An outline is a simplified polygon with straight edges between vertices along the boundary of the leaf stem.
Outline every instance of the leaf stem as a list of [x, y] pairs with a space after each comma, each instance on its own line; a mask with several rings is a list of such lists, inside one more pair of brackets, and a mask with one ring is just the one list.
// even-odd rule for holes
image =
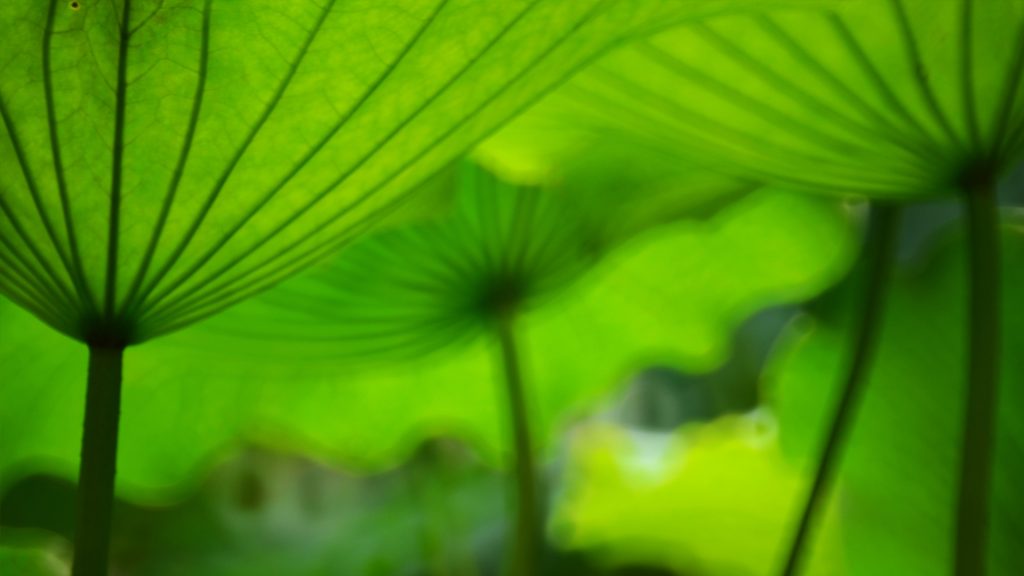
[[508, 407], [511, 420], [515, 452], [516, 510], [515, 539], [512, 561], [512, 574], [518, 576], [536, 576], [539, 572], [539, 553], [541, 542], [540, 517], [537, 496], [537, 481], [529, 422], [529, 417], [518, 352], [514, 332], [514, 314], [506, 313], [501, 316], [497, 329], [505, 378]]
[[811, 524], [832, 482], [841, 459], [845, 440], [852, 426], [855, 413], [867, 381], [867, 377], [880, 337], [885, 296], [895, 251], [894, 246], [899, 227], [900, 209], [893, 205], [874, 204], [871, 209], [871, 220], [862, 265], [867, 270], [860, 307], [854, 314], [856, 324], [849, 365], [839, 400], [796, 531], [793, 538], [785, 566], [782, 572], [783, 576], [793, 576], [798, 573], [802, 556], [810, 531]]
[[121, 392], [123, 346], [90, 345], [85, 418], [78, 489], [78, 499], [72, 576], [107, 576], [116, 461]]
[[982, 576], [986, 573], [987, 527], [999, 359], [999, 252], [998, 211], [994, 182], [990, 179], [983, 178], [968, 189], [966, 199], [968, 256], [970, 272], [969, 289], [969, 347], [966, 419], [963, 440], [957, 517], [956, 576]]

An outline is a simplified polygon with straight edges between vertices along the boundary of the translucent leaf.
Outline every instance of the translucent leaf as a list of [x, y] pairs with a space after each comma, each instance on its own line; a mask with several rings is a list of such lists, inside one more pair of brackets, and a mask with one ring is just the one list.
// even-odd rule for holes
[[138, 342], [194, 322], [276, 282], [332, 252], [394, 207], [404, 192], [459, 155], [510, 116], [613, 42], [659, 26], [752, 3], [571, 0], [433, 1], [328, 0], [231, 2], [208, 0], [98, 0], [81, 2], [17, 0], [0, 5], [0, 72], [0, 291], [74, 339]]
[[981, 179], [994, 179], [1024, 153], [1024, 6], [1021, 0], [851, 0], [821, 11], [786, 11], [726, 16], [685, 26], [639, 41], [602, 59], [570, 84], [577, 94], [578, 114], [601, 119], [610, 130], [645, 133], [652, 140], [687, 151], [692, 159], [758, 180], [784, 184], [817, 193], [849, 192], [876, 197], [918, 197], [966, 189]]

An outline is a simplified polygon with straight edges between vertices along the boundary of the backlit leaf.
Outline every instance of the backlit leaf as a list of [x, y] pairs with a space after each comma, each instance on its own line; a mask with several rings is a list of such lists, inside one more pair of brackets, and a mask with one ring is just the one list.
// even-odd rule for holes
[[853, 193], [879, 197], [918, 197], [962, 190], [1002, 174], [1024, 150], [1024, 2], [1015, 0], [850, 0], [823, 11], [787, 11], [727, 16], [685, 26], [637, 42], [601, 60], [569, 84], [576, 92], [577, 114], [600, 118], [611, 130], [646, 133], [649, 139], [687, 151], [691, 158], [759, 180], [795, 186], [814, 193]]
[[57, 329], [79, 340], [138, 342], [194, 322], [276, 282], [338, 248], [394, 206], [405, 193], [589, 59], [618, 40], [689, 17], [733, 9], [751, 2], [580, 0], [426, 1], [332, 0], [295, 2], [210, 0], [14, 0], [0, 5], [0, 117], [0, 291]]

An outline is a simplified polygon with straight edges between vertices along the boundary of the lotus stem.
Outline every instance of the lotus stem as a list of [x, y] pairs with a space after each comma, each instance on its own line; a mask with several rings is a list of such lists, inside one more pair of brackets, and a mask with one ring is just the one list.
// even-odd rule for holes
[[121, 394], [123, 347], [109, 347], [92, 345], [89, 349], [89, 360], [85, 418], [78, 488], [78, 498], [72, 576], [105, 576], [109, 574], [108, 565]]
[[512, 574], [518, 576], [538, 576], [539, 569], [541, 537], [540, 516], [537, 495], [537, 480], [527, 405], [518, 352], [514, 332], [514, 315], [509, 313], [502, 315], [498, 324], [498, 335], [504, 372], [508, 407], [513, 432], [515, 462], [514, 466], [516, 497], [514, 546], [512, 550]]
[[825, 440], [810, 489], [782, 572], [783, 576], [795, 576], [799, 571], [812, 524], [833, 481], [841, 460], [846, 439], [853, 424], [856, 411], [864, 391], [873, 359], [880, 337], [885, 297], [895, 252], [896, 237], [899, 229], [900, 209], [894, 205], [874, 204], [871, 209], [869, 228], [865, 250], [861, 264], [866, 272], [860, 305], [854, 312], [855, 328], [849, 362], [837, 407]]
[[1000, 292], [998, 212], [994, 181], [983, 178], [968, 188], [966, 200], [968, 261], [970, 273], [969, 288], [969, 344], [967, 406], [962, 449], [957, 517], [956, 576], [984, 576], [986, 572], [989, 494], [995, 424], [999, 358], [999, 326]]

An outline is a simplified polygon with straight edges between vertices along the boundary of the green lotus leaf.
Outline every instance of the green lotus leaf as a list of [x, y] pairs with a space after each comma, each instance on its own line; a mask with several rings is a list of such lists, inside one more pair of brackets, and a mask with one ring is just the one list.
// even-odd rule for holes
[[196, 321], [272, 284], [338, 248], [395, 205], [405, 193], [610, 44], [659, 26], [752, 3], [570, 0], [479, 2], [460, 0], [420, 2], [361, 0], [231, 2], [207, 0], [97, 0], [81, 2], [18, 0], [0, 6], [0, 34], [5, 40], [0, 66], [0, 291], [74, 339], [137, 343]]
[[[833, 502], [841, 511], [843, 540], [850, 574], [948, 574], [952, 559], [964, 408], [966, 362], [964, 326], [967, 318], [962, 277], [967, 261], [960, 238], [947, 238], [924, 263], [903, 270], [893, 281], [877, 356], [851, 435]], [[1024, 400], [1020, 383], [1024, 381], [1024, 359], [1013, 351], [1024, 349], [1024, 309], [1018, 295], [1024, 287], [1024, 226], [1019, 215], [1005, 220], [1002, 233], [1003, 295], [1002, 332], [1007, 353], [1002, 358], [991, 509], [989, 558], [991, 574], [1019, 574], [1024, 568], [1020, 554], [1024, 536], [1020, 484], [1024, 475], [1021, 462], [1024, 433], [1018, 414]], [[783, 445], [791, 455], [802, 461], [817, 452], [839, 389], [839, 376], [847, 344], [848, 309], [842, 307], [796, 325], [781, 346], [772, 367], [771, 388], [780, 419]]]
[[382, 233], [352, 247], [326, 268], [313, 272], [307, 281], [285, 284], [244, 309], [247, 315], [233, 314], [223, 322], [214, 322], [248, 337], [263, 337], [281, 356], [282, 361], [293, 354], [307, 357], [317, 351], [328, 358], [347, 357], [350, 363], [416, 358], [441, 347], [466, 342], [488, 328], [492, 311], [503, 306], [534, 307], [570, 283], [595, 262], [599, 255], [582, 221], [555, 195], [504, 183], [469, 163], [456, 173], [454, 214], [446, 220], [402, 227]]
[[742, 176], [819, 193], [845, 192], [883, 198], [909, 198], [960, 191], [998, 178], [1024, 151], [1024, 2], [1017, 0], [851, 0], [822, 11], [789, 11], [727, 16], [680, 27], [629, 45], [596, 63], [572, 82], [579, 114], [599, 119], [611, 130], [646, 133], [648, 138], [675, 146], [696, 161], [732, 170]]
[[[474, 167], [459, 170], [457, 208], [451, 219], [384, 231], [358, 242], [334, 260], [199, 325], [142, 346], [127, 357], [118, 478], [123, 493], [142, 498], [157, 498], [193, 478], [198, 467], [242, 438], [297, 448], [363, 469], [391, 465], [424, 437], [445, 433], [468, 439], [493, 462], [505, 451], [499, 386], [495, 382], [493, 341], [481, 336], [488, 327], [485, 308], [513, 297], [525, 304], [517, 327], [524, 369], [534, 406], [535, 431], [542, 444], [634, 370], [660, 362], [698, 372], [712, 370], [729, 356], [732, 329], [759, 308], [811, 297], [841, 277], [849, 267], [857, 244], [848, 210], [832, 201], [767, 189], [749, 195], [706, 221], [683, 221], [651, 229], [608, 252], [594, 251], [586, 220], [573, 218], [572, 204], [543, 190], [506, 185]], [[6, 302], [0, 327], [0, 395], [0, 422], [10, 433], [0, 460], [5, 483], [34, 468], [68, 475], [76, 462], [85, 352]]]
[[[739, 416], [730, 416], [705, 424], [688, 426], [664, 437], [599, 424], [583, 427], [574, 434], [567, 471], [568, 485], [556, 511], [552, 526], [563, 547], [590, 550], [608, 563], [654, 562], [671, 567], [681, 573], [748, 576], [776, 574], [786, 551], [790, 515], [801, 502], [801, 488], [806, 478], [786, 460], [778, 442], [774, 420], [765, 410]], [[806, 574], [841, 574], [837, 532], [830, 518], [824, 543]]]

